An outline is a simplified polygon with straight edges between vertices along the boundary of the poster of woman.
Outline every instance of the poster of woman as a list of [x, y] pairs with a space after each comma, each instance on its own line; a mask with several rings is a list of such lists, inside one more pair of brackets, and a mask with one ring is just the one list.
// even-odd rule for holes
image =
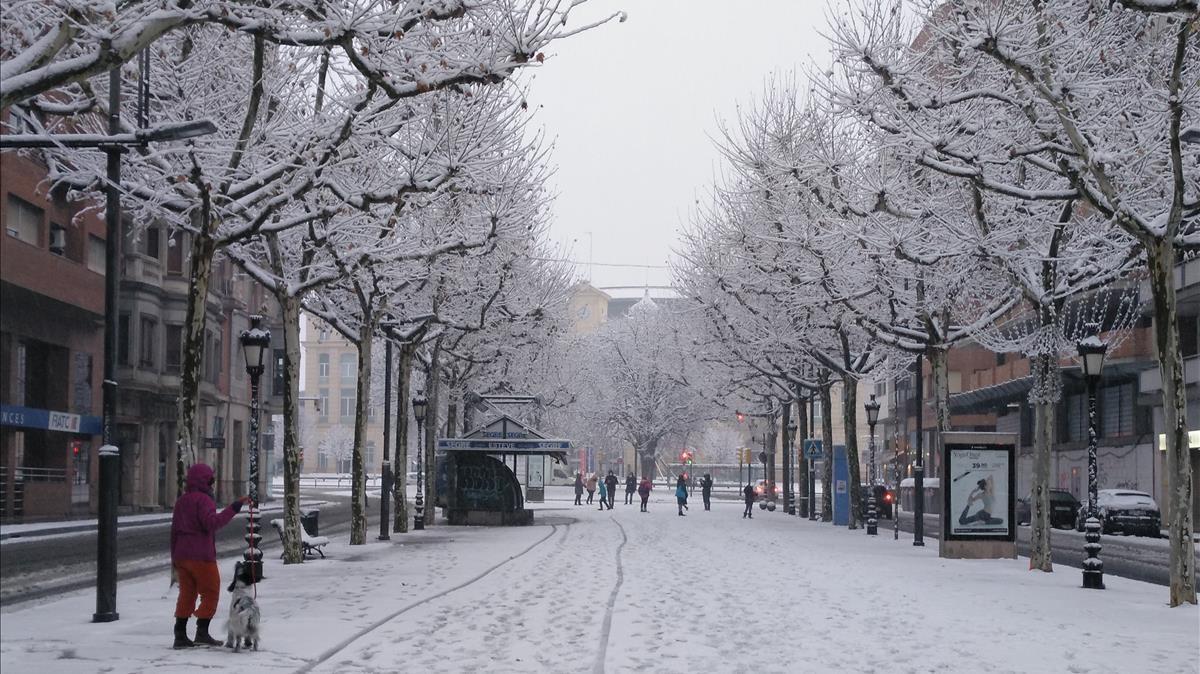
[[1010, 534], [1010, 524], [1008, 520], [1010, 493], [1010, 453], [1005, 449], [992, 449], [980, 447], [956, 447], [947, 445], [948, 466], [950, 478], [949, 493], [950, 508], [945, 515], [952, 518], [951, 533], [960, 536], [989, 536]]

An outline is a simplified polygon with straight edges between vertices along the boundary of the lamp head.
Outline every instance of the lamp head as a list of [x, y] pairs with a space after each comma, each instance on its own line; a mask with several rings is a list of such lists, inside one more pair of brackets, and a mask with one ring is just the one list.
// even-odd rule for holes
[[876, 399], [875, 394], [870, 394], [870, 398], [864, 405], [866, 412], [869, 425], [874, 426], [877, 422], [880, 408], [880, 404]]
[[250, 315], [251, 327], [240, 334], [239, 340], [242, 346], [247, 373], [253, 376], [261, 375], [264, 369], [263, 360], [264, 354], [270, 345], [271, 333], [261, 327], [262, 315]]

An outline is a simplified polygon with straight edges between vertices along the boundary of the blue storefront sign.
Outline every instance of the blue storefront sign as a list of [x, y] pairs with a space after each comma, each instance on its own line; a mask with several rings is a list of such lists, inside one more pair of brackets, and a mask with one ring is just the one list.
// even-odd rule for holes
[[73, 414], [64, 412], [10, 405], [0, 405], [0, 426], [37, 429], [88, 435], [99, 435], [102, 430], [101, 417]]

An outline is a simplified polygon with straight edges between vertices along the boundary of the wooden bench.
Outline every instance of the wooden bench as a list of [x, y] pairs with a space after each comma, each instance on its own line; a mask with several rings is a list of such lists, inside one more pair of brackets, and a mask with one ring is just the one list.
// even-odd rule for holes
[[[301, 535], [302, 551], [304, 558], [310, 558], [315, 552], [324, 560], [324, 555], [321, 549], [330, 543], [329, 539], [323, 536], [314, 537], [309, 535], [302, 525], [299, 527]], [[270, 524], [275, 528], [279, 535], [281, 542], [286, 544], [284, 536], [284, 520], [280, 519], [273, 519]]]

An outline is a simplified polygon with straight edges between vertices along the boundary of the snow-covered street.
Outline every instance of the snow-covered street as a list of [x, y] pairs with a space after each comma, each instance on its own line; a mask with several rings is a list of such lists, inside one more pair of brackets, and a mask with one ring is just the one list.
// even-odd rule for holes
[[[385, 672], [747, 671], [1014, 672], [1195, 672], [1200, 661], [1200, 614], [1195, 606], [1167, 608], [1161, 587], [1110, 576], [1104, 592], [1081, 590], [1079, 572], [1066, 568], [1052, 574], [1028, 572], [1025, 561], [954, 561], [938, 559], [936, 542], [921, 550], [882, 531], [879, 538], [756, 509], [754, 520], [741, 520], [739, 503], [716, 501], [707, 513], [695, 498], [688, 516], [680, 518], [661, 492], [652, 498], [649, 514], [619, 503], [612, 511], [571, 505], [568, 488], [552, 488], [530, 528], [436, 527], [353, 548], [341, 537], [330, 546], [329, 558], [287, 567], [271, 558], [257, 596], [265, 619], [262, 651], [236, 654], [224, 649], [170, 650], [170, 626], [175, 594], [164, 577], [123, 583], [118, 593], [119, 622], [91, 624], [95, 593], [87, 591], [7, 609], [1, 615], [0, 664], [5, 672], [188, 672], [204, 669], [244, 671]], [[225, 595], [213, 626], [224, 625]], [[234, 559], [220, 562], [226, 580]]]

